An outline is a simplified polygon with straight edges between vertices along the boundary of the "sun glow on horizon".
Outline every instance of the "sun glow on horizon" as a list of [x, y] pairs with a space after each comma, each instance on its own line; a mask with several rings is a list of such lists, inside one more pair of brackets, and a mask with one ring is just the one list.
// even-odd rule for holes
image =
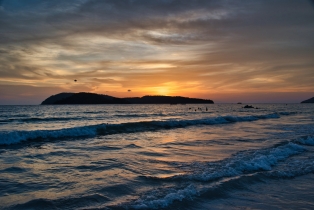
[[171, 95], [171, 91], [169, 87], [165, 87], [162, 86], [158, 87], [152, 87], [145, 90], [145, 92], [146, 92], [150, 93], [147, 95], [163, 95], [168, 96], [166, 95]]
[[158, 86], [147, 87], [142, 89], [141, 88], [141, 92], [144, 92], [148, 94], [146, 95], [161, 95], [170, 96], [174, 95], [179, 92], [179, 87], [177, 83], [175, 82], [166, 82], [168, 83], [164, 83]]

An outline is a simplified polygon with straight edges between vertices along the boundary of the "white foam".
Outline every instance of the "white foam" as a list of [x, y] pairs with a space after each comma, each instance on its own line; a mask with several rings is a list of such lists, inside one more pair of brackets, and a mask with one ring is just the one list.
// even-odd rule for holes
[[280, 178], [290, 178], [298, 176], [300, 176], [312, 173], [314, 172], [314, 161], [313, 157], [309, 157], [311, 158], [303, 159], [299, 159], [288, 161], [288, 163], [283, 166], [276, 169], [267, 173], [266, 175], [273, 177]]
[[280, 115], [293, 115], [299, 113], [297, 112], [279, 112]]
[[[258, 171], [268, 171], [280, 161], [282, 161], [293, 155], [295, 155], [306, 151], [306, 149], [300, 145], [290, 142], [288, 144], [274, 148], [254, 151], [248, 151], [235, 155], [230, 158], [220, 162], [214, 164], [208, 163], [195, 163], [190, 166], [190, 170], [195, 172], [187, 175], [181, 175], [175, 176], [172, 178], [180, 178], [192, 180], [205, 181], [209, 181], [225, 177], [231, 177], [243, 174], [244, 173]], [[185, 169], [188, 167], [184, 165]]]
[[138, 209], [157, 209], [164, 208], [168, 206], [175, 201], [181, 201], [184, 199], [192, 199], [194, 195], [198, 195], [198, 191], [192, 184], [187, 187], [186, 188], [169, 193], [163, 197], [159, 198], [158, 197], [157, 195], [151, 194], [149, 196], [145, 196], [145, 198], [137, 200], [134, 205], [130, 206], [133, 208]]
[[[186, 179], [187, 182], [196, 180], [197, 181], [211, 181], [216, 179], [227, 180], [223, 178], [233, 179], [248, 173], [253, 173], [259, 171], [265, 171], [268, 175], [276, 177], [292, 177], [314, 172], [314, 160], [310, 159], [305, 161], [297, 161], [291, 162], [288, 158], [292, 156], [307, 151], [302, 145], [290, 142], [283, 145], [265, 149], [246, 151], [239, 153], [225, 160], [212, 163], [196, 162], [192, 164], [187, 163], [180, 166], [187, 170], [194, 171], [188, 175], [176, 175], [171, 178]], [[197, 196], [205, 189], [201, 187], [196, 187], [192, 184], [182, 190], [171, 189], [172, 191], [163, 196], [160, 196], [160, 191], [156, 190], [156, 192], [151, 192], [134, 202], [130, 207], [137, 209], [157, 209], [169, 207], [174, 201], [181, 201], [185, 199], [193, 199], [193, 197]], [[287, 165], [284, 170], [272, 169], [281, 161], [287, 161], [287, 158], [289, 163]], [[312, 138], [307, 138], [306, 141], [309, 142], [313, 140]]]
[[298, 139], [297, 142], [304, 145], [314, 146], [314, 137], [313, 136], [309, 136], [307, 137]]
[[52, 139], [68, 137], [74, 137], [91, 136], [95, 136], [97, 133], [97, 129], [101, 128], [105, 129], [106, 125], [101, 124], [103, 125], [93, 126], [85, 126], [81, 127], [69, 128], [57, 130], [47, 130], [25, 131], [20, 131], [2, 132], [0, 135], [0, 144], [8, 145], [11, 144], [18, 143], [23, 141], [39, 139]]
[[0, 145], [6, 145], [18, 143], [23, 141], [41, 139], [52, 139], [70, 137], [79, 137], [92, 136], [116, 133], [135, 132], [140, 132], [148, 130], [155, 130], [167, 128], [171, 128], [184, 127], [194, 125], [199, 125], [203, 124], [206, 125], [223, 124], [227, 123], [236, 122], [251, 121], [261, 119], [276, 118], [280, 117], [276, 114], [265, 114], [267, 115], [245, 116], [223, 116], [207, 118], [200, 119], [184, 120], [178, 120], [154, 121], [136, 122], [117, 124], [106, 125], [104, 124], [95, 125], [78, 127], [61, 129], [57, 130], [44, 130], [26, 131], [22, 131], [0, 132]]

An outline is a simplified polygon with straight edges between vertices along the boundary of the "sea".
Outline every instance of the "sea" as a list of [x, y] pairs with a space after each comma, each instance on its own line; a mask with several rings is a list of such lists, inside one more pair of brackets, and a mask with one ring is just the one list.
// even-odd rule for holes
[[161, 105], [43, 105], [21, 106], [0, 106], [0, 209], [18, 210], [32, 209], [194, 209], [314, 209], [314, 104], [250, 104], [255, 108], [243, 108], [244, 104], [165, 104]]

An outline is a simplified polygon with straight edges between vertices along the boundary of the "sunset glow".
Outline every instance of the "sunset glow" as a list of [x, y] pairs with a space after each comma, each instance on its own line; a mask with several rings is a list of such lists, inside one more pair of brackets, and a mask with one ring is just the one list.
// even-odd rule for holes
[[19, 0], [1, 0], [0, 8], [0, 104], [37, 104], [52, 94], [63, 92], [92, 92], [120, 97], [151, 95], [177, 95], [212, 99], [216, 102], [236, 102], [242, 100], [250, 102], [299, 102], [314, 95], [314, 38], [314, 10], [310, 2], [306, 0], [289, 2], [279, 0], [272, 3], [260, 0], [256, 1], [192, 1], [184, 0], [150, 1], [72, 0], [66, 1], [56, 0], [52, 1], [44, 0], [29, 1]]

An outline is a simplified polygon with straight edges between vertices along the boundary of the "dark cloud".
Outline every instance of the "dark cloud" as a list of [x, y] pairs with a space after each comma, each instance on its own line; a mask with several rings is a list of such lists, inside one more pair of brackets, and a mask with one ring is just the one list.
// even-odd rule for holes
[[[134, 37], [135, 39], [148, 37], [148, 39], [153, 38], [144, 33], [138, 34], [138, 30], [146, 30], [161, 29], [166, 31], [183, 32], [178, 28], [183, 26], [179, 17], [175, 17], [178, 15], [187, 16], [194, 16], [201, 11], [205, 14], [209, 10], [224, 9], [219, 1], [129, 1], [125, 0], [119, 1], [86, 1], [88, 2], [80, 1], [74, 2], [64, 5], [63, 1], [40, 1], [28, 1], [28, 4], [22, 3], [24, 1], [18, 1], [13, 5], [7, 4], [8, 10], [1, 15], [2, 24], [4, 31], [2, 38], [3, 42], [29, 41], [45, 41], [55, 38], [59, 41], [60, 37], [77, 33], [82, 34], [97, 34], [123, 38], [128, 37], [129, 38]], [[164, 40], [171, 39], [167, 36]], [[62, 6], [67, 8], [60, 9]], [[185, 12], [190, 14], [184, 14]], [[182, 40], [182, 34], [180, 39]]]
[[[58, 40], [80, 34], [90, 34], [123, 39], [142, 40], [158, 44], [193, 44], [193, 41], [206, 41], [217, 40], [234, 36], [247, 36], [247, 31], [257, 38], [270, 38], [274, 36], [281, 36], [277, 31], [285, 31], [287, 36], [293, 36], [287, 29], [296, 30], [302, 29], [302, 25], [308, 29], [311, 23], [308, 19], [313, 19], [313, 14], [303, 8], [306, 2], [297, 2], [276, 1], [271, 3], [266, 1], [243, 1], [232, 4], [228, 1], [206, 0], [178, 0], [168, 1], [138, 0], [104, 1], [100, 0], [80, 1], [70, 1], [66, 4], [61, 1], [38, 1], [32, 1], [32, 6], [36, 5], [41, 12], [36, 13], [31, 9], [27, 10], [22, 13], [8, 13], [2, 14], [2, 24], [5, 30], [2, 37], [3, 42], [14, 42], [24, 40], [30, 42], [50, 41], [54, 39]], [[155, 30], [163, 32], [167, 35], [148, 33]]]

